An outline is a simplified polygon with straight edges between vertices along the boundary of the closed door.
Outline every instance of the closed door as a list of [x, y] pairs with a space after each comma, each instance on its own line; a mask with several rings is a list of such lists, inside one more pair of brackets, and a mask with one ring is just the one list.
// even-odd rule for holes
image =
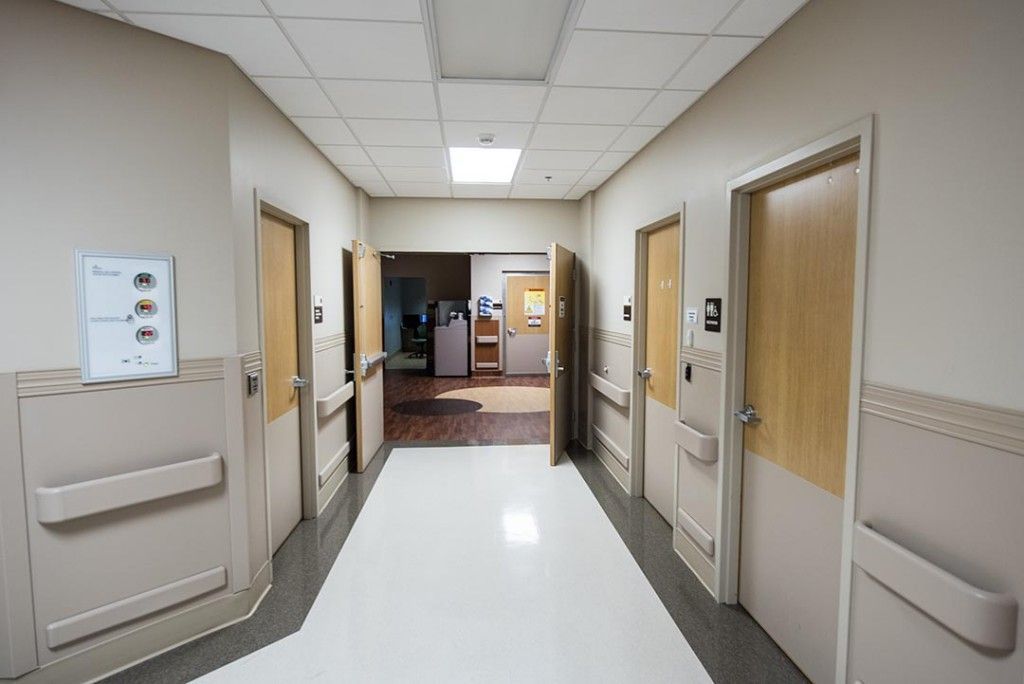
[[550, 463], [555, 466], [571, 440], [572, 424], [572, 375], [573, 337], [575, 254], [554, 242], [550, 251], [549, 291], [552, 311], [548, 337], [549, 343], [549, 352], [546, 358], [548, 363], [550, 394]]
[[644, 325], [645, 333], [645, 364], [640, 374], [645, 378], [643, 495], [668, 523], [674, 519], [675, 479], [674, 459], [676, 451], [673, 426], [677, 418], [677, 394], [679, 305], [679, 245], [680, 223], [674, 223], [657, 229], [647, 234]]
[[263, 315], [263, 341], [264, 387], [266, 407], [266, 446], [268, 470], [272, 545], [275, 552], [302, 518], [299, 388], [294, 380], [299, 376], [298, 348], [295, 228], [265, 211], [261, 216], [261, 292]]
[[506, 274], [505, 281], [503, 310], [505, 329], [505, 374], [543, 374], [547, 372], [543, 361], [548, 347], [550, 307], [548, 299], [549, 289], [549, 273], [534, 274]]
[[856, 228], [858, 158], [854, 155], [758, 192], [751, 197], [745, 382], [745, 403], [758, 415], [745, 425], [742, 496], [739, 601], [814, 682], [832, 681], [835, 667], [852, 325], [852, 302]]
[[384, 349], [381, 259], [378, 249], [359, 241], [353, 241], [352, 256], [353, 295], [355, 344], [354, 349], [357, 446], [357, 471], [362, 472], [373, 458], [383, 443], [383, 402], [384, 380], [383, 363], [386, 353]]

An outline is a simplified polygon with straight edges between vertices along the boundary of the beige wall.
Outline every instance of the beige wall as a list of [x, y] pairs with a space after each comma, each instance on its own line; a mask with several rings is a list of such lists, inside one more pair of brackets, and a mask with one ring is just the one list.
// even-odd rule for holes
[[[1022, 173], [1024, 101], [1024, 52], [1020, 48], [1024, 16], [1018, 0], [971, 2], [949, 0], [865, 1], [813, 0], [597, 192], [594, 201], [594, 253], [592, 267], [597, 326], [626, 333], [630, 326], [619, 317], [622, 296], [633, 290], [633, 230], [686, 207], [685, 306], [698, 306], [706, 298], [725, 294], [727, 207], [724, 188], [729, 179], [870, 113], [876, 114], [875, 168], [869, 253], [865, 379], [1012, 407], [1024, 407], [1024, 365], [1019, 363], [1019, 350], [1024, 343], [1024, 318], [1016, 314], [1024, 297], [1020, 263], [1024, 240], [1015, 188]], [[723, 351], [721, 336], [698, 330], [695, 346]]]
[[580, 249], [579, 202], [553, 200], [370, 198], [368, 240], [384, 251], [465, 252], [546, 252], [551, 242], [556, 241], [573, 250]]

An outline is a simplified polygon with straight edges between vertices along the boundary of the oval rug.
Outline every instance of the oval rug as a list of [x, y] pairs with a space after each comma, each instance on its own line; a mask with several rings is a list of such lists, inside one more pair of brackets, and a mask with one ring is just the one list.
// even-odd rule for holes
[[437, 399], [451, 399], [468, 400], [483, 405], [479, 412], [486, 413], [528, 413], [549, 411], [549, 389], [545, 387], [499, 386], [488, 386], [459, 389], [446, 392], [438, 395]]
[[458, 398], [436, 398], [432, 399], [409, 400], [392, 406], [393, 410], [403, 415], [426, 416], [455, 415], [476, 412], [482, 408], [481, 404], [474, 401]]

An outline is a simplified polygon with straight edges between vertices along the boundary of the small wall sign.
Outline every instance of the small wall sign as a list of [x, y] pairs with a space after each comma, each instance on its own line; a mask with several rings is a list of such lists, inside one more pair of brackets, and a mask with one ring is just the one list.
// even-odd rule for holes
[[567, 301], [565, 296], [559, 296], [558, 307], [558, 318], [565, 318], [567, 309], [566, 310], [566, 305]]
[[323, 323], [323, 306], [318, 305], [314, 307], [314, 324], [318, 324]]
[[699, 317], [697, 308], [686, 308], [686, 321], [689, 323], [698, 323]]
[[705, 331], [717, 333], [721, 331], [721, 322], [722, 298], [707, 298], [705, 304]]

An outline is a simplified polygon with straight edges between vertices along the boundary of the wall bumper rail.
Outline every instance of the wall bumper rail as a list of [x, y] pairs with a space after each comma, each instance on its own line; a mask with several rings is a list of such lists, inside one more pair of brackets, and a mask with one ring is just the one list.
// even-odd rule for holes
[[346, 442], [328, 461], [318, 473], [318, 486], [323, 487], [332, 476], [350, 452], [351, 446], [351, 442]]
[[488, 344], [486, 345], [498, 344], [499, 338], [495, 335], [476, 335], [476, 343], [479, 344]]
[[476, 369], [498, 369], [499, 366], [497, 362], [476, 362]]
[[676, 420], [675, 427], [675, 442], [684, 450], [698, 460], [707, 463], [715, 463], [718, 459], [718, 438], [701, 433], [682, 422]]
[[857, 522], [854, 531], [854, 563], [876, 580], [959, 636], [977, 645], [1003, 651], [1012, 651], [1016, 648], [1018, 607], [1016, 598], [1008, 594], [990, 592], [974, 586], [917, 555], [863, 523]]
[[46, 627], [47, 645], [53, 649], [122, 625], [185, 602], [223, 587], [227, 584], [227, 571], [223, 566], [219, 566], [176, 581], [52, 623]]
[[223, 460], [219, 453], [214, 452], [208, 456], [178, 463], [125, 473], [103, 478], [54, 487], [40, 487], [35, 490], [37, 520], [43, 524], [58, 523], [206, 488], [219, 484], [223, 478]]
[[707, 556], [713, 558], [715, 553], [715, 541], [713, 536], [693, 518], [681, 508], [678, 508], [676, 515], [676, 527], [698, 546]]
[[602, 430], [594, 424], [592, 431], [598, 442], [616, 459], [622, 468], [629, 470], [629, 455]]
[[316, 400], [317, 412], [318, 418], [324, 418], [330, 416], [351, 399], [354, 395], [354, 382], [349, 381], [327, 396]]
[[624, 389], [605, 379], [593, 372], [590, 372], [590, 383], [591, 387], [619, 406], [626, 408], [630, 407], [630, 390]]

